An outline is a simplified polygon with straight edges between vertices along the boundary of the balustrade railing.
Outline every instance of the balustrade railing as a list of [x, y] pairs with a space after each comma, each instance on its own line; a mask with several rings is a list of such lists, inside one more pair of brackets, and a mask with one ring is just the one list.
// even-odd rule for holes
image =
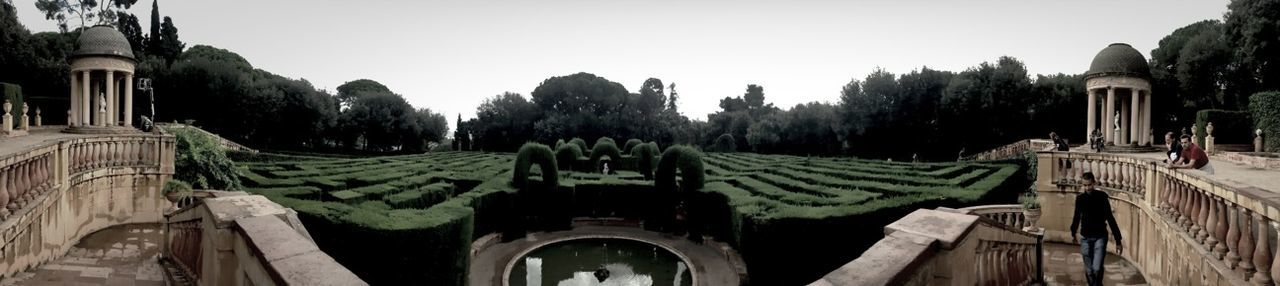
[[182, 271], [185, 276], [193, 278], [197, 280], [201, 277], [201, 266], [203, 253], [202, 244], [203, 233], [202, 232], [202, 219], [193, 219], [188, 221], [168, 223], [168, 230], [170, 237], [168, 248], [173, 259]]
[[70, 165], [71, 173], [76, 174], [95, 169], [115, 167], [157, 166], [161, 158], [157, 147], [164, 143], [160, 137], [129, 136], [131, 137], [87, 138], [70, 141]]
[[987, 219], [1018, 229], [1022, 229], [1031, 225], [1024, 212], [1024, 208], [1020, 205], [1014, 204], [1007, 204], [1005, 205], [986, 205], [962, 208], [961, 210], [967, 211], [969, 214], [978, 215]]
[[1029, 152], [1036, 152], [1049, 150], [1054, 147], [1054, 143], [1050, 140], [1044, 139], [1024, 139], [1008, 144], [980, 153], [963, 157], [962, 160], [967, 161], [978, 161], [999, 160], [1017, 158]]
[[1037, 255], [1039, 251], [1038, 245], [1033, 243], [1019, 243], [1006, 241], [980, 240], [977, 247], [977, 259], [974, 264], [976, 269], [978, 285], [1029, 285], [1036, 281], [1038, 274], [1039, 259]]
[[18, 212], [36, 199], [40, 195], [45, 193], [53, 188], [53, 167], [54, 153], [49, 150], [39, 150], [40, 152], [28, 155], [24, 158], [10, 158], [0, 168], [0, 213], [0, 220], [6, 220], [13, 214]]
[[[1280, 205], [1280, 198], [1273, 191], [1221, 180], [1202, 172], [1166, 168], [1162, 162], [1134, 157], [1095, 153], [1043, 152], [1039, 154], [1040, 175], [1051, 174], [1048, 181], [1041, 179], [1040, 183], [1070, 189], [1076, 185], [1084, 172], [1093, 172], [1104, 189], [1132, 193], [1136, 211], [1149, 213], [1155, 221], [1167, 223], [1169, 227], [1154, 229], [1173, 231], [1173, 237], [1182, 236], [1191, 248], [1198, 249], [1189, 254], [1201, 253], [1210, 264], [1228, 284], [1271, 285], [1280, 278], [1280, 250], [1271, 248], [1280, 241], [1280, 214], [1275, 211]], [[1177, 268], [1153, 266], [1155, 270], [1148, 273], [1148, 280], [1162, 280], [1167, 284], [1179, 284], [1174, 280], [1180, 273], [1158, 273]], [[1173, 256], [1172, 245], [1162, 243], [1154, 250]], [[1072, 168], [1064, 169], [1063, 162], [1070, 162]]]

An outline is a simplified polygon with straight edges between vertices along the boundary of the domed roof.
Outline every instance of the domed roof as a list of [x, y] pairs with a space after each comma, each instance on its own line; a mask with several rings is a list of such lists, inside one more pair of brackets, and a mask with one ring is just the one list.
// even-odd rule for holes
[[1099, 52], [1092, 61], [1089, 71], [1086, 72], [1085, 78], [1090, 78], [1100, 76], [1120, 75], [1138, 77], [1150, 80], [1151, 76], [1149, 64], [1142, 54], [1131, 46], [1124, 43], [1113, 43]]
[[75, 58], [89, 56], [111, 56], [128, 58], [136, 61], [130, 44], [123, 34], [110, 26], [100, 25], [83, 30], [77, 41], [77, 48], [70, 57]]

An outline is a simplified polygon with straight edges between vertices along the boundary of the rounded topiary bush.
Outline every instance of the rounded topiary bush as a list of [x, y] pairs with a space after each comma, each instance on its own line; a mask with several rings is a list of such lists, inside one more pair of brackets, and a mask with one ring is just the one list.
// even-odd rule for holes
[[592, 149], [590, 156], [590, 161], [593, 167], [599, 168], [600, 158], [607, 156], [612, 160], [619, 160], [621, 157], [621, 152], [612, 140], [604, 140], [608, 138], [603, 138], [597, 141], [596, 145]]
[[558, 139], [553, 147], [557, 150], [562, 146], [568, 143], [566, 141], [562, 139]]
[[599, 137], [595, 143], [597, 145], [603, 142], [607, 142], [615, 145], [616, 146], [617, 145], [615, 141], [612, 139], [608, 137]]
[[644, 144], [642, 140], [636, 139], [632, 138], [634, 139], [629, 139], [624, 145], [622, 152], [635, 155], [634, 154], [634, 150], [633, 148], [642, 144]]
[[737, 151], [736, 141], [734, 137], [730, 134], [725, 133], [721, 135], [715, 140], [713, 148], [716, 152], [733, 152]]
[[582, 151], [576, 144], [563, 144], [556, 148], [555, 155], [558, 167], [562, 170], [572, 170], [574, 163], [578, 158], [583, 156]]
[[558, 186], [558, 176], [556, 159], [551, 149], [545, 145], [536, 143], [526, 143], [520, 148], [516, 158], [512, 181], [513, 186], [524, 189], [528, 184], [528, 176], [533, 164], [537, 164], [541, 170], [544, 184], [548, 189], [552, 189]]
[[579, 138], [574, 138], [567, 142], [571, 144], [577, 145], [580, 149], [580, 150], [584, 152], [589, 152], [591, 149], [583, 139]]
[[663, 153], [659, 161], [655, 176], [656, 181], [655, 186], [658, 190], [665, 191], [676, 191], [676, 174], [677, 170], [680, 172], [681, 180], [680, 190], [691, 191], [701, 189], [704, 183], [705, 173], [701, 153], [691, 147], [685, 146], [675, 146], [669, 148]]
[[637, 160], [637, 165], [638, 171], [643, 175], [646, 180], [651, 180], [653, 177], [653, 171], [656, 166], [656, 161], [655, 157], [658, 155], [657, 144], [652, 142], [648, 143], [640, 144], [631, 149], [631, 156]]

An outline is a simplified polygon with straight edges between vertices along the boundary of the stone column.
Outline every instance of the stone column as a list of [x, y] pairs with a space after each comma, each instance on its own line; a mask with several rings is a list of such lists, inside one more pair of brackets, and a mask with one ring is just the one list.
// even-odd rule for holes
[[1140, 91], [1142, 94], [1142, 113], [1140, 117], [1142, 124], [1143, 140], [1142, 144], [1147, 145], [1153, 145], [1154, 136], [1150, 121], [1151, 115], [1151, 107], [1152, 101], [1150, 91], [1144, 91]]
[[118, 119], [119, 115], [117, 111], [117, 102], [118, 98], [115, 74], [113, 70], [107, 70], [105, 78], [106, 83], [105, 92], [107, 98], [106, 115], [104, 122], [107, 126], [112, 126], [116, 125], [116, 120]]
[[90, 99], [93, 95], [90, 91], [90, 71], [82, 71], [82, 77], [80, 82], [82, 86], [81, 92], [79, 95], [80, 103], [77, 112], [78, 112], [77, 119], [80, 126], [88, 126], [90, 121]]
[[1086, 135], [1081, 138], [1085, 138], [1085, 142], [1090, 142], [1087, 140], [1091, 140], [1093, 132], [1097, 127], [1096, 122], [1096, 108], [1097, 110], [1096, 101], [1096, 96], [1093, 90], [1086, 90], [1088, 106], [1087, 104], [1087, 122]]
[[1103, 126], [1105, 127], [1103, 131], [1106, 143], [1114, 144], [1117, 140], [1114, 135], [1113, 124], [1115, 111], [1115, 91], [1114, 87], [1107, 87], [1107, 96], [1105, 104], [1106, 113], [1104, 115], [1104, 119]]
[[1130, 106], [1129, 119], [1127, 123], [1129, 137], [1126, 143], [1131, 144], [1139, 141], [1138, 139], [1140, 126], [1138, 117], [1139, 113], [1139, 101], [1140, 94], [1137, 89], [1131, 89]]
[[70, 72], [70, 81], [69, 108], [68, 121], [67, 123], [68, 127], [75, 126], [78, 119], [73, 111], [78, 110], [79, 103], [78, 90], [78, 81], [77, 76], [75, 71]]
[[133, 88], [133, 73], [125, 73], [125, 83], [124, 108], [124, 118], [123, 125], [127, 127], [132, 127], [132, 112], [133, 98], [132, 94]]
[[92, 114], [92, 119], [91, 126], [103, 126], [102, 121], [104, 116], [102, 116], [101, 107], [103, 98], [100, 92], [101, 87], [97, 81], [90, 83], [91, 99], [90, 114]]

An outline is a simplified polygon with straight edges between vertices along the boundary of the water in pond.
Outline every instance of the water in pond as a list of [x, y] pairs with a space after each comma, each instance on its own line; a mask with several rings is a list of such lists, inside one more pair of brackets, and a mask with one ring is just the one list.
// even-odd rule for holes
[[[692, 286], [692, 275], [687, 267], [678, 256], [661, 247], [643, 242], [621, 239], [577, 239], [548, 244], [533, 251], [518, 260], [508, 277], [512, 286], [575, 286], [598, 285], [641, 286], [661, 285]], [[608, 271], [608, 277], [601, 283], [597, 276], [602, 268]]]

